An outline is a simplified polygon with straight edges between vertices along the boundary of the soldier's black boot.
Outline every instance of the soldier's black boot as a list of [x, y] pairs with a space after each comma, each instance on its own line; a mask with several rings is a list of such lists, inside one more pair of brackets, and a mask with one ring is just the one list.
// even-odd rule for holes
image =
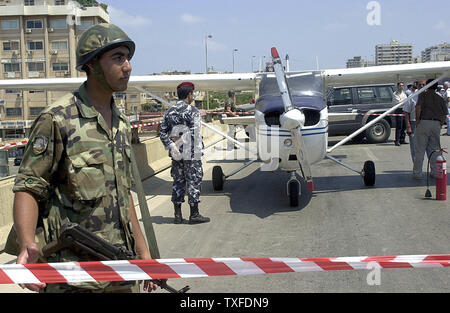
[[195, 203], [193, 206], [191, 203], [190, 208], [190, 213], [189, 224], [192, 224], [205, 223], [210, 221], [210, 218], [206, 217], [203, 217], [203, 216], [199, 214], [198, 207], [198, 203]]
[[174, 204], [174, 214], [175, 218], [174, 219], [174, 224], [180, 224], [182, 223], [182, 219], [181, 204]]

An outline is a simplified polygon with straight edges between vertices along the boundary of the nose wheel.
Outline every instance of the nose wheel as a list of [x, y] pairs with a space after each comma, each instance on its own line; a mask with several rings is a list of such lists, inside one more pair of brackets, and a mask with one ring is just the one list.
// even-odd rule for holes
[[212, 174], [212, 178], [213, 188], [215, 191], [219, 191], [223, 190], [223, 188], [225, 177], [223, 173], [222, 168], [219, 166], [214, 166], [213, 169]]
[[296, 207], [299, 205], [300, 189], [300, 183], [297, 178], [295, 174], [295, 172], [291, 172], [291, 177], [287, 184], [287, 192], [289, 199], [291, 208], [292, 207]]

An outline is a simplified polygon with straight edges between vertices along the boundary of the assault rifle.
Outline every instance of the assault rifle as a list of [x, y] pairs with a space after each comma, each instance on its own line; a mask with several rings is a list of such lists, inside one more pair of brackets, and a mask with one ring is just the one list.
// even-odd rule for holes
[[[103, 261], [120, 260], [131, 260], [136, 259], [136, 255], [123, 247], [118, 247], [104, 240], [80, 225], [75, 223], [68, 223], [61, 226], [60, 236], [59, 236], [58, 240], [52, 242], [43, 247], [42, 251], [44, 256], [46, 258], [63, 249], [69, 249], [75, 253], [83, 255], [87, 254], [97, 260]], [[190, 289], [189, 285], [179, 290], [177, 290], [167, 284], [167, 279], [162, 279], [160, 280], [153, 280], [162, 288], [172, 293], [186, 293]]]

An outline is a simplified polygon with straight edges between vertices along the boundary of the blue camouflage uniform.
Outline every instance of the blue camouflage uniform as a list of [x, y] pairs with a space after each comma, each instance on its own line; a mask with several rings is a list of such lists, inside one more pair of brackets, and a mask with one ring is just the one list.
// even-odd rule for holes
[[170, 108], [164, 115], [160, 130], [160, 138], [166, 149], [170, 151], [174, 146], [178, 147], [181, 155], [173, 155], [169, 151], [169, 155], [172, 159], [172, 164], [171, 175], [173, 179], [172, 198], [172, 202], [178, 205], [184, 202], [184, 198], [187, 186], [189, 204], [194, 205], [200, 203], [201, 184], [203, 176], [202, 163], [201, 161], [203, 144], [201, 134], [201, 117], [198, 109], [183, 101], [178, 101], [176, 105]]

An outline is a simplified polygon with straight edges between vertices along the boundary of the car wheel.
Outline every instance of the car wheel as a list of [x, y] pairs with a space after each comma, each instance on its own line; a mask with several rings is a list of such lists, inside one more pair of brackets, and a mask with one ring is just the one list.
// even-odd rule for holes
[[366, 130], [366, 137], [368, 142], [371, 143], [379, 143], [386, 142], [389, 137], [391, 132], [391, 128], [389, 124], [386, 120], [382, 119], [376, 123]]

